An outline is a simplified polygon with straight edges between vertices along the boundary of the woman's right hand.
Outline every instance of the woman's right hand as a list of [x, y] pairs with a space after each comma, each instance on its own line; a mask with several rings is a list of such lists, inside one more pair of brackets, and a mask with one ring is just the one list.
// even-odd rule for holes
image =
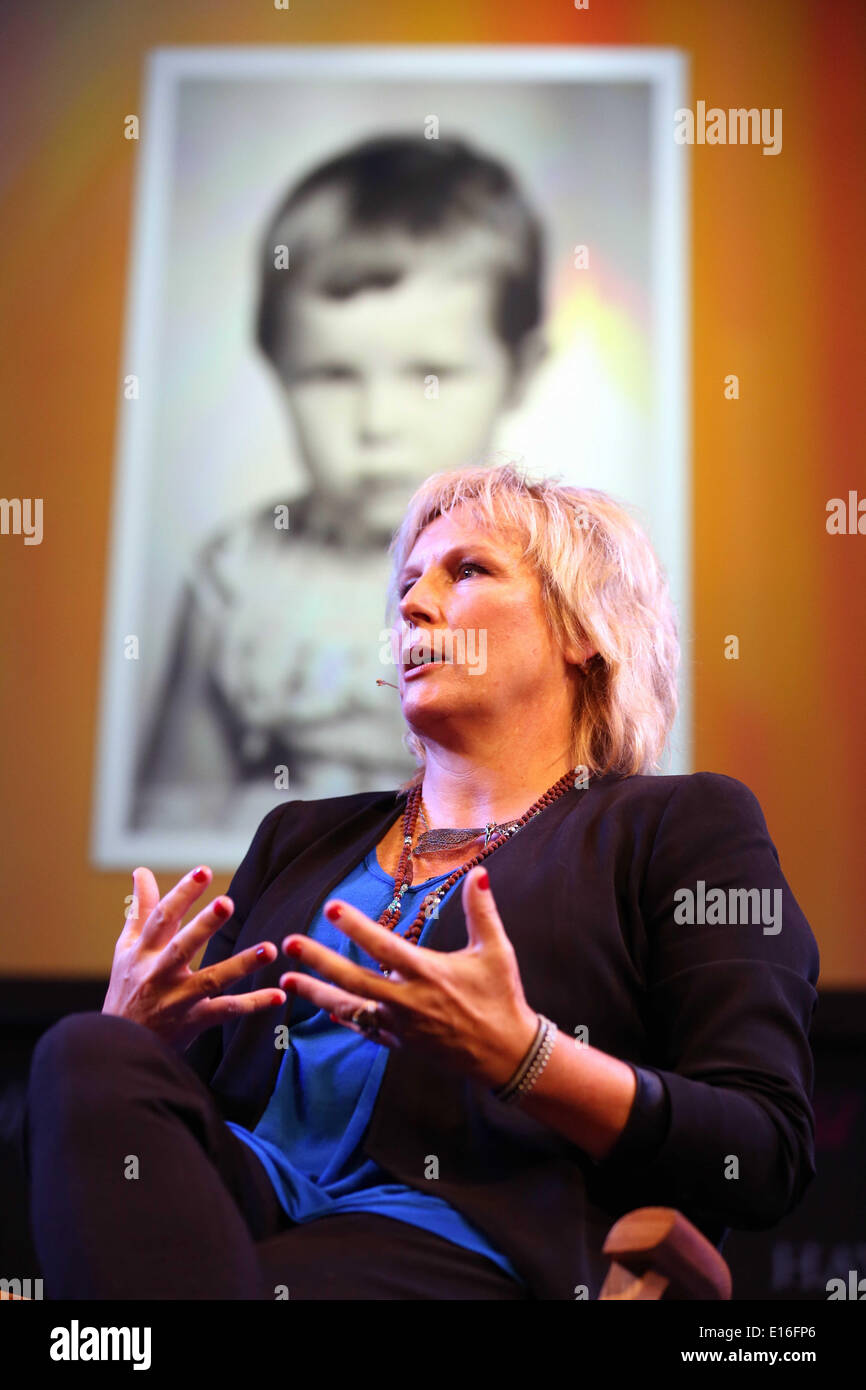
[[200, 1032], [233, 1017], [286, 1003], [285, 991], [271, 988], [245, 993], [220, 994], [226, 985], [275, 960], [279, 951], [273, 942], [263, 942], [206, 969], [190, 970], [190, 961], [232, 913], [234, 905], [228, 897], [218, 897], [182, 928], [181, 919], [211, 881], [210, 869], [204, 866], [185, 876], [161, 899], [156, 880], [150, 869], [139, 867], [133, 873], [134, 898], [114, 953], [111, 975], [102, 1013], [127, 1018], [149, 1028], [178, 1052], [183, 1052]]

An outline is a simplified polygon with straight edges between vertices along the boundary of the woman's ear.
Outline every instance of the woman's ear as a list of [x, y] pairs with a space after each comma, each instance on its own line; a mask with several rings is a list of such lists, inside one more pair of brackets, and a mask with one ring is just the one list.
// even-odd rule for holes
[[594, 657], [598, 655], [597, 649], [593, 648], [592, 644], [568, 641], [563, 649], [564, 656], [568, 663], [576, 666], [581, 670], [582, 674], [586, 674], [585, 668]]

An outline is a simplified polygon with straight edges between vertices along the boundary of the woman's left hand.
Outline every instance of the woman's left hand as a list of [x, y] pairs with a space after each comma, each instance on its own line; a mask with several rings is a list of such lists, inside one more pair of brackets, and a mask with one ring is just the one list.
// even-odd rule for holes
[[327, 1010], [355, 1032], [365, 1031], [350, 1022], [352, 1013], [366, 1004], [378, 1004], [378, 1030], [373, 1039], [391, 1048], [408, 1047], [441, 1061], [443, 1066], [496, 1089], [510, 1080], [535, 1038], [538, 1020], [524, 996], [514, 949], [506, 934], [483, 868], [479, 865], [464, 878], [462, 897], [469, 944], [459, 951], [443, 952], [412, 945], [343, 900], [331, 898], [325, 906], [325, 915], [370, 956], [391, 972], [389, 976], [360, 966], [305, 935], [288, 935], [282, 950], [335, 983], [329, 984], [306, 974], [287, 973], [280, 978], [280, 986]]

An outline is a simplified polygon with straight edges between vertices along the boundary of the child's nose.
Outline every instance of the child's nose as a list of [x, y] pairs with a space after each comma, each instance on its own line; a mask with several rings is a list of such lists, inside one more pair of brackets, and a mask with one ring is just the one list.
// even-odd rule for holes
[[398, 431], [398, 412], [399, 404], [394, 382], [389, 378], [376, 376], [363, 383], [360, 397], [358, 413], [358, 424], [359, 434], [369, 441], [394, 438]]

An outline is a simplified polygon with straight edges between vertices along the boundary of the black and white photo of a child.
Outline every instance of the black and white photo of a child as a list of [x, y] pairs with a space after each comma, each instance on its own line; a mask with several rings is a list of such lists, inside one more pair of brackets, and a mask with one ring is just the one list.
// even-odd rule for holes
[[396, 692], [375, 682], [397, 678], [381, 659], [389, 540], [415, 487], [431, 473], [484, 461], [500, 416], [520, 404], [545, 355], [543, 289], [544, 236], [539, 220], [506, 166], [462, 140], [396, 134], [368, 138], [313, 169], [279, 203], [262, 237], [256, 339], [277, 379], [308, 480], [306, 491], [258, 506], [210, 536], [194, 555], [175, 620], [164, 679], [137, 761], [131, 822], [134, 828], [246, 824], [275, 804], [276, 769], [287, 769], [289, 796], [314, 798], [397, 785], [415, 768], [402, 740], [405, 729]]

